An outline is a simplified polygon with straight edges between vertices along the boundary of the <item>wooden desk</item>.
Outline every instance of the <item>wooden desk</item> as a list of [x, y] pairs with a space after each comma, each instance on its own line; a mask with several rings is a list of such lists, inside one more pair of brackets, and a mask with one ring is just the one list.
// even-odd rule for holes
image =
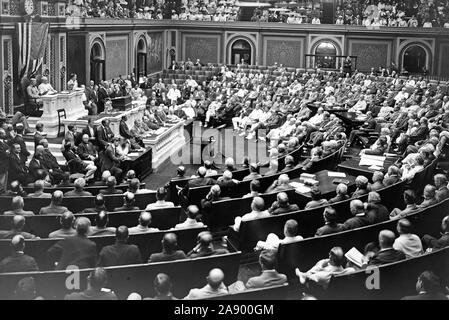
[[122, 164], [122, 169], [126, 172], [129, 170], [133, 170], [136, 172], [137, 178], [141, 181], [150, 174], [151, 174], [153, 170], [152, 163], [152, 151], [151, 146], [143, 152], [139, 152], [139, 155], [133, 156], [135, 155], [127, 156], [131, 159], [125, 160]]
[[[361, 175], [367, 177], [371, 181], [372, 176], [375, 170], [371, 170], [368, 166], [361, 166], [359, 165], [361, 157], [355, 157], [345, 161], [338, 165], [339, 170], [355, 176]], [[397, 161], [398, 157], [387, 157], [384, 162], [383, 167], [383, 173], [387, 173], [388, 167], [392, 165]]]

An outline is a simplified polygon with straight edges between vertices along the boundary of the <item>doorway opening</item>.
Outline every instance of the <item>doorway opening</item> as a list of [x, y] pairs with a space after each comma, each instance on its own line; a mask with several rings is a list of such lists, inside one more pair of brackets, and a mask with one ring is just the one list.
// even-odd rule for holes
[[92, 46], [90, 56], [90, 80], [92, 80], [97, 84], [101, 81], [105, 80], [105, 62], [103, 50], [100, 44], [96, 43]]
[[245, 40], [241, 40], [241, 39], [234, 42], [231, 48], [231, 64], [237, 64], [242, 62], [242, 59], [245, 64], [251, 65], [251, 45]]

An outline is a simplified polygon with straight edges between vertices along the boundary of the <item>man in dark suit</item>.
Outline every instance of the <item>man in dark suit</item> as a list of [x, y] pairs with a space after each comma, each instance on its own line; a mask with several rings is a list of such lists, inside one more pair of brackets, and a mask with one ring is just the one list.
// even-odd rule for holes
[[105, 101], [108, 97], [109, 99], [109, 93], [104, 82], [102, 82], [99, 84], [98, 93], [98, 113], [100, 113], [104, 111], [105, 103]]
[[330, 204], [340, 202], [349, 199], [349, 197], [347, 193], [348, 191], [347, 185], [342, 183], [341, 183], [337, 185], [336, 190], [336, 196], [328, 200], [329, 205]]
[[177, 238], [176, 234], [172, 233], [168, 233], [164, 235], [162, 242], [162, 253], [157, 253], [151, 254], [148, 262], [151, 263], [156, 262], [171, 261], [185, 259], [187, 258], [185, 254], [182, 250], [176, 250], [177, 244]]
[[39, 215], [51, 214], [56, 215], [60, 215], [68, 211], [69, 211], [67, 207], [63, 206], [61, 206], [63, 198], [63, 192], [59, 190], [57, 190], [53, 192], [50, 205], [45, 207], [42, 207], [39, 212]]
[[103, 287], [106, 285], [108, 277], [107, 276], [106, 270], [100, 267], [97, 267], [91, 272], [87, 278], [87, 289], [81, 292], [74, 292], [66, 295], [64, 299], [67, 300], [118, 300], [116, 294], [111, 290]]
[[55, 270], [64, 270], [69, 266], [76, 266], [81, 269], [86, 268], [95, 268], [97, 251], [96, 250], [96, 243], [86, 238], [90, 228], [90, 220], [85, 217], [81, 217], [76, 220], [76, 225], [77, 235], [62, 240], [53, 245], [47, 252], [51, 261], [58, 262]]
[[11, 206], [11, 210], [6, 211], [2, 214], [5, 215], [13, 215], [30, 216], [34, 215], [33, 211], [26, 211], [22, 208], [24, 208], [24, 201], [22, 197], [21, 196], [17, 196], [13, 198], [12, 197]]
[[401, 300], [448, 300], [448, 297], [443, 293], [442, 286], [441, 282], [438, 276], [431, 271], [423, 271], [418, 278], [416, 285], [416, 290], [418, 294], [413, 296], [407, 296], [402, 298]]
[[105, 150], [109, 144], [111, 142], [114, 135], [109, 127], [109, 120], [105, 119], [101, 121], [101, 126], [97, 127], [96, 136], [96, 140], [98, 144], [99, 150]]
[[22, 183], [22, 185], [26, 185], [28, 181], [28, 170], [25, 164], [20, 157], [21, 149], [19, 144], [14, 144], [12, 148], [11, 152], [9, 156], [9, 165], [8, 178], [8, 182], [14, 181], [16, 180]]
[[38, 122], [36, 125], [36, 130], [34, 136], [34, 144], [35, 148], [40, 144], [41, 140], [45, 138], [45, 136], [43, 133], [44, 126], [43, 124]]
[[343, 227], [342, 225], [343, 230], [349, 230], [359, 228], [374, 223], [375, 219], [375, 217], [369, 215], [365, 212], [364, 205], [360, 200], [357, 199], [350, 202], [350, 209], [353, 216], [354, 217], [350, 218], [344, 222]]
[[100, 193], [95, 196], [94, 203], [95, 207], [91, 208], [85, 208], [83, 211], [83, 213], [97, 213], [101, 211], [107, 211], [107, 209], [105, 205], [105, 202], [104, 195]]
[[138, 144], [141, 147], [145, 147], [144, 143], [143, 142], [136, 134], [129, 130], [129, 128], [126, 122], [128, 119], [126, 115], [123, 115], [121, 119], [119, 126], [119, 134], [126, 139], [130, 140], [131, 144], [132, 145], [137, 147]]
[[26, 163], [27, 160], [30, 155], [30, 153], [27, 149], [26, 144], [23, 137], [24, 128], [22, 124], [18, 124], [16, 125], [15, 134], [13, 130], [13, 138], [11, 139], [11, 143], [14, 144], [19, 144], [21, 148], [21, 152], [20, 154], [22, 161]]
[[17, 235], [21, 235], [24, 239], [39, 239], [39, 238], [32, 234], [27, 232], [24, 232], [23, 230], [25, 226], [25, 222], [26, 222], [25, 216], [21, 215], [15, 215], [12, 220], [12, 225], [10, 230], [6, 231], [0, 231], [0, 239], [11, 239], [15, 236]]
[[423, 244], [424, 244], [428, 247], [426, 248], [438, 249], [445, 248], [443, 247], [449, 246], [449, 216], [446, 216], [442, 221], [441, 227], [442, 231], [441, 237], [438, 239], [430, 235], [424, 235], [422, 239]]
[[88, 134], [83, 134], [82, 136], [82, 140], [79, 144], [77, 150], [77, 152], [81, 160], [86, 161], [92, 161], [96, 162], [97, 158], [97, 153], [93, 144], [89, 139], [89, 138]]
[[6, 190], [7, 185], [8, 181], [9, 155], [9, 147], [5, 140], [6, 136], [4, 129], [0, 128], [0, 194], [3, 194]]
[[38, 171], [40, 174], [40, 170], [42, 170], [47, 177], [49, 173], [46, 169], [44, 165], [43, 156], [44, 148], [42, 145], [38, 145], [40, 146], [37, 146], [36, 150], [29, 164], [29, 172], [34, 181], [38, 179], [39, 178]]
[[187, 255], [190, 258], [206, 257], [207, 256], [217, 255], [229, 253], [230, 252], [226, 249], [214, 249], [212, 242], [213, 240], [212, 234], [208, 231], [203, 231], [198, 234], [197, 241], [197, 246], [190, 251]]
[[117, 182], [115, 176], [111, 176], [107, 178], [106, 184], [107, 188], [106, 189], [102, 189], [98, 192], [105, 195], [123, 194], [123, 191], [115, 188], [115, 187], [117, 184]]
[[281, 192], [277, 194], [277, 199], [268, 210], [271, 215], [277, 215], [295, 211], [298, 211], [299, 209], [298, 205], [289, 203], [289, 199], [287, 193], [283, 192]]
[[33, 257], [29, 256], [24, 253], [25, 245], [25, 241], [24, 237], [20, 235], [17, 235], [12, 238], [11, 242], [11, 246], [13, 251], [12, 255], [3, 259], [0, 263], [0, 273], [19, 272], [26, 272], [39, 271], [38, 265]]
[[134, 206], [135, 202], [135, 197], [134, 193], [128, 191], [124, 193], [124, 204], [122, 207], [118, 207], [114, 209], [114, 212], [127, 211], [134, 211], [139, 210], [139, 207]]
[[389, 220], [389, 211], [386, 206], [382, 204], [380, 195], [376, 192], [373, 191], [368, 194], [368, 198], [366, 206], [366, 212], [369, 212], [367, 216], [371, 216], [375, 217], [375, 223], [377, 223]]
[[116, 181], [121, 182], [122, 180], [123, 170], [119, 167], [123, 159], [122, 157], [118, 157], [116, 153], [116, 148], [119, 143], [119, 138], [113, 138], [114, 143], [110, 143], [106, 146], [106, 150], [103, 152], [101, 161], [102, 165], [101, 171], [103, 172], [107, 170], [110, 171], [112, 175], [116, 177]]
[[395, 250], [393, 246], [395, 239], [395, 235], [393, 231], [387, 230], [381, 230], [378, 238], [380, 250], [376, 253], [374, 255], [370, 260], [368, 264], [370, 265], [374, 265], [378, 266], [384, 264], [405, 260], [406, 258], [405, 254], [401, 251]]
[[197, 171], [197, 177], [193, 179], [192, 179], [188, 182], [189, 186], [189, 188], [191, 188], [209, 185], [213, 185], [216, 183], [214, 179], [206, 177], [205, 176], [207, 171], [205, 167], [200, 167]]
[[281, 285], [287, 283], [287, 279], [286, 275], [278, 273], [275, 269], [276, 265], [276, 256], [277, 252], [273, 250], [265, 250], [260, 253], [259, 258], [259, 263], [263, 273], [259, 276], [253, 277], [248, 280], [245, 286], [248, 289], [252, 289], [268, 287], [272, 286]]
[[339, 223], [338, 222], [338, 216], [336, 210], [330, 207], [324, 209], [323, 215], [325, 223], [325, 225], [316, 230], [315, 236], [323, 236], [329, 234], [337, 233], [343, 231], [343, 224]]
[[142, 260], [139, 248], [135, 245], [131, 245], [127, 244], [129, 236], [128, 228], [125, 226], [119, 226], [116, 231], [116, 242], [114, 245], [110, 245], [106, 246], [101, 250], [99, 255], [98, 266], [104, 267], [124, 265], [137, 264], [142, 263]]
[[90, 142], [91, 141], [93, 144], [96, 140], [97, 134], [97, 129], [94, 125], [93, 120], [93, 118], [88, 118], [88, 122], [86, 126], [82, 129], [82, 133], [81, 138], [83, 135], [87, 135]]

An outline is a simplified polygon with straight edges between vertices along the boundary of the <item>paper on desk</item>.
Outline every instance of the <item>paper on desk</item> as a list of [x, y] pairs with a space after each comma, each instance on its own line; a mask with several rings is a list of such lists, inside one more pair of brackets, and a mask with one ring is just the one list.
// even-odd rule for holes
[[383, 168], [383, 166], [371, 165], [373, 166], [368, 167], [368, 169], [376, 171], [382, 170]]
[[131, 157], [138, 157], [139, 155], [139, 153], [137, 152], [131, 152], [133, 153], [128, 153], [128, 155], [126, 156]]
[[291, 182], [290, 185], [294, 188], [297, 193], [307, 193], [311, 192], [311, 188], [305, 186], [304, 184], [296, 182]]
[[346, 176], [347, 175], [343, 172], [338, 172], [328, 171], [328, 177], [329, 177], [345, 178]]
[[383, 167], [385, 159], [386, 158], [381, 156], [363, 155], [359, 163], [360, 166], [374, 166]]

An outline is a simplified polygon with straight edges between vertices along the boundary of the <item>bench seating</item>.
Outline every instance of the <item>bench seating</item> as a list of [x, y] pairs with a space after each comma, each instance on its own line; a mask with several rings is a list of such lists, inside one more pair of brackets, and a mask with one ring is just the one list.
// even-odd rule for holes
[[313, 293], [320, 299], [359, 300], [397, 300], [408, 295], [416, 295], [416, 291], [415, 287], [418, 276], [425, 270], [431, 270], [439, 276], [443, 283], [448, 283], [449, 279], [449, 271], [448, 267], [449, 257], [449, 248], [445, 248], [434, 252], [417, 257], [398, 262], [383, 265], [379, 267], [379, 290], [368, 290], [366, 286], [367, 277], [373, 273], [367, 274], [365, 270], [349, 274], [333, 277], [330, 282], [329, 286], [326, 290], [320, 289]]
[[283, 285], [279, 285], [266, 288], [263, 288], [247, 290], [238, 293], [216, 296], [210, 297], [202, 300], [235, 300], [246, 301], [250, 300], [252, 301], [259, 300], [257, 301], [264, 300], [286, 300], [288, 293], [288, 283]]
[[[270, 232], [276, 234], [281, 238], [284, 237], [283, 233], [285, 222], [291, 219], [297, 220], [299, 227], [299, 234], [304, 238], [309, 238], [314, 236], [317, 229], [324, 225], [323, 212], [326, 206], [288, 213], [255, 220], [246, 221], [242, 222], [238, 233], [231, 232], [230, 239], [233, 246], [244, 252], [252, 252], [258, 241], [260, 240], [264, 241]], [[397, 206], [402, 208], [402, 198], [397, 196], [402, 193], [404, 182], [400, 182], [396, 184], [385, 188], [378, 191], [382, 199], [385, 199], [386, 206], [390, 210]], [[349, 199], [331, 205], [337, 211], [339, 218], [339, 222], [343, 222], [352, 216], [350, 212], [350, 202], [355, 199]], [[356, 198], [362, 201], [367, 201], [367, 195]]]
[[[158, 273], [165, 273], [170, 276], [173, 283], [173, 292], [174, 296], [181, 298], [185, 297], [191, 288], [202, 288], [206, 283], [206, 277], [209, 271], [218, 266], [224, 271], [225, 277], [224, 284], [229, 285], [237, 280], [240, 256], [240, 252], [235, 252], [227, 254], [194, 259], [178, 260], [178, 261], [147, 264], [110, 267], [106, 268], [108, 275], [108, 282], [107, 287], [113, 290], [117, 295], [119, 299], [125, 299], [132, 292], [136, 292], [142, 295], [142, 297], [152, 297], [155, 295], [153, 285], [153, 280]], [[37, 292], [46, 299], [62, 299], [69, 291], [66, 286], [66, 279], [71, 274], [64, 271], [46, 271], [44, 272], [16, 273], [9, 273], [0, 274], [0, 299], [11, 299], [12, 293], [18, 281], [24, 277], [33, 276], [36, 282]], [[79, 270], [79, 278], [81, 281], [81, 290], [86, 289], [86, 279], [91, 269]]]
[[[59, 190], [65, 193], [65, 192], [73, 190], [73, 186], [71, 187], [46, 187], [44, 188], [44, 192], [49, 193], [53, 193], [54, 191]], [[84, 190], [89, 192], [93, 194], [93, 195], [97, 195], [101, 189], [105, 189], [108, 187], [104, 186], [85, 186]], [[124, 192], [128, 191], [128, 184], [120, 184], [115, 187], [115, 188]], [[22, 188], [29, 194], [30, 194], [34, 192], [34, 187], [27, 187], [29, 186]], [[144, 189], [145, 187], [145, 183], [141, 183], [139, 188]]]
[[[26, 217], [26, 224], [23, 231], [31, 233], [42, 238], [46, 238], [52, 232], [60, 228], [59, 215], [39, 215], [35, 216]], [[152, 220], [151, 226], [163, 230], [167, 230], [174, 227], [180, 222], [180, 219], [182, 210], [179, 206], [172, 208], [166, 208], [154, 210], [151, 210]], [[109, 221], [108, 226], [113, 227], [117, 227], [124, 225], [128, 227], [137, 226], [139, 217], [142, 210], [136, 211], [108, 212]], [[0, 215], [0, 230], [10, 230], [13, 216], [8, 216]], [[85, 213], [83, 214], [75, 214], [75, 217], [85, 216], [91, 220], [92, 225], [96, 225], [96, 213]]]
[[[62, 206], [66, 206], [71, 211], [75, 213], [80, 212], [84, 209], [94, 207], [94, 196], [89, 196], [85, 197], [63, 197]], [[24, 197], [24, 210], [32, 211], [36, 214], [38, 214], [41, 208], [49, 205], [51, 200], [50, 198], [30, 198]], [[135, 194], [135, 205], [141, 209], [145, 209], [148, 204], [156, 201], [156, 192], [151, 192], [147, 193]], [[116, 195], [105, 195], [105, 204], [108, 210], [112, 211], [116, 208], [123, 206], [123, 195], [120, 194]], [[0, 196], [0, 207], [3, 212], [11, 209], [11, 204], [12, 196]]]
[[[307, 239], [300, 241], [291, 243], [284, 245], [280, 245], [278, 252], [279, 272], [286, 274], [290, 278], [295, 278], [294, 271], [296, 267], [305, 272], [315, 265], [315, 263], [322, 259], [327, 257], [329, 252], [332, 247], [337, 246], [341, 247], [345, 252], [355, 246], [362, 253], [365, 245], [372, 241], [377, 241], [379, 232], [384, 229], [388, 229], [396, 232], [397, 220], [392, 220], [360, 228], [329, 235]], [[407, 217], [412, 223], [414, 227], [413, 233], [420, 235], [427, 234], [439, 235], [441, 221], [446, 216], [449, 209], [449, 199], [443, 202], [435, 205], [418, 212]]]
[[[196, 246], [198, 232], [199, 233], [208, 229], [204, 227], [205, 228], [197, 228], [177, 230], [163, 231], [147, 233], [135, 234], [129, 236], [128, 243], [137, 245], [140, 249], [143, 261], [147, 261], [151, 253], [162, 252], [161, 241], [165, 233], [172, 232], [176, 234], [178, 238], [178, 249], [187, 253]], [[49, 270], [53, 269], [47, 255], [48, 249], [62, 239], [41, 239], [39, 240], [26, 240], [26, 244], [25, 253], [35, 258], [40, 270]], [[88, 238], [97, 243], [97, 251], [99, 252], [105, 246], [115, 244], [115, 235], [109, 236], [96, 236]], [[0, 260], [10, 255], [10, 240], [0, 240]]]

